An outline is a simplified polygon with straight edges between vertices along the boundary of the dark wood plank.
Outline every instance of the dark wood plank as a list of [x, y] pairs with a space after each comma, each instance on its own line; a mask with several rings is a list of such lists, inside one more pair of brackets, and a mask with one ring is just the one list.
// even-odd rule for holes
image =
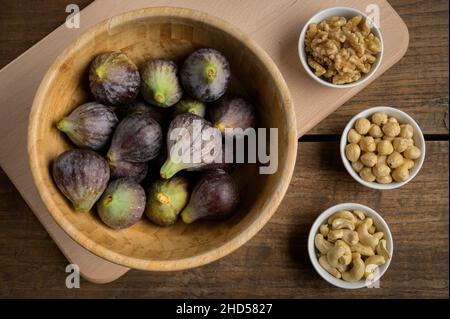
[[[35, 297], [38, 288], [40, 297], [184, 297], [274, 297], [297, 298], [325, 297], [329, 298], [348, 297], [416, 298], [425, 297], [448, 298], [449, 251], [448, 246], [448, 174], [448, 155], [449, 145], [447, 141], [427, 143], [427, 158], [423, 169], [413, 182], [400, 189], [392, 191], [375, 191], [359, 185], [345, 171], [338, 156], [338, 142], [309, 142], [301, 143], [295, 172], [288, 192], [278, 211], [259, 234], [236, 252], [214, 263], [196, 269], [170, 273], [149, 273], [133, 270], [112, 284], [97, 285], [82, 281], [80, 290], [66, 290], [64, 268], [67, 263], [17, 194], [5, 175], [0, 175], [0, 262], [0, 296]], [[309, 261], [306, 249], [306, 240], [309, 229], [316, 216], [328, 207], [347, 200], [365, 204], [380, 212], [389, 224], [394, 237], [395, 254], [389, 270], [382, 279], [380, 289], [364, 289], [357, 291], [347, 291], [331, 287], [316, 274]]]

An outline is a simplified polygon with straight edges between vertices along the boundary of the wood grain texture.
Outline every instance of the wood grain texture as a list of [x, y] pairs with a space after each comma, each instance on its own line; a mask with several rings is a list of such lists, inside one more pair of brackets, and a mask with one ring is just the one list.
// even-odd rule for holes
[[[101, 286], [82, 281], [82, 290], [69, 290], [64, 286], [66, 261], [4, 173], [0, 173], [0, 274], [0, 297], [35, 297], [38, 290], [40, 297], [227, 297], [324, 297], [333, 298], [345, 296], [359, 298], [370, 297], [413, 298], [448, 297], [448, 166], [441, 164], [448, 162], [448, 142], [429, 142], [426, 162], [424, 168], [415, 181], [393, 194], [371, 193], [352, 182], [341, 167], [336, 175], [330, 174], [337, 162], [329, 163], [327, 143], [311, 142], [308, 147], [318, 144], [316, 151], [309, 155], [304, 146], [300, 145], [300, 160], [292, 182], [299, 193], [302, 186], [312, 198], [288, 196], [269, 224], [252, 240], [239, 250], [221, 261], [198, 269], [168, 274], [160, 274], [132, 271], [114, 283]], [[367, 107], [383, 103], [398, 106], [418, 120], [426, 134], [448, 134], [448, 2], [444, 0], [388, 0], [410, 28], [410, 47], [404, 59], [367, 88], [352, 99], [310, 132], [317, 136], [305, 138], [315, 141], [331, 139], [321, 134], [339, 134], [351, 116]], [[382, 200], [378, 207], [392, 207], [404, 217], [413, 216], [411, 220], [397, 219], [396, 226], [406, 225], [410, 233], [404, 232], [400, 237], [394, 232], [397, 256], [383, 280], [381, 289], [346, 292], [332, 288], [320, 279], [305, 258], [307, 223], [313, 220], [313, 216], [298, 213], [314, 207], [314, 214], [335, 203], [349, 200], [344, 191], [357, 187], [357, 192], [350, 199], [357, 200], [354, 196], [363, 195], [361, 202], [377, 209], [371, 202]], [[14, 1], [0, 0], [0, 67], [4, 66], [63, 22], [66, 16], [64, 8], [67, 3], [76, 3], [83, 7], [89, 4], [91, 0], [46, 0], [30, 1], [22, 0]], [[327, 171], [314, 186], [306, 180], [314, 175], [315, 165]], [[430, 189], [411, 187], [430, 173], [424, 185]], [[304, 161], [311, 156], [315, 156], [307, 161], [310, 173], [302, 176]], [[434, 268], [435, 256], [444, 256]], [[322, 195], [315, 192], [320, 186], [324, 189]], [[391, 226], [394, 221], [389, 217], [385, 217]], [[425, 240], [420, 239], [419, 233], [426, 235]], [[415, 198], [411, 204], [407, 196]], [[400, 240], [406, 242], [399, 248]], [[432, 155], [432, 149], [440, 153]], [[335, 176], [341, 179], [328, 179]]]
[[[449, 145], [447, 141], [427, 143], [428, 155], [422, 170], [415, 180], [400, 189], [392, 191], [373, 191], [354, 182], [340, 162], [338, 151], [338, 141], [328, 142], [300, 142], [296, 168], [288, 193], [277, 212], [266, 226], [248, 243], [232, 254], [216, 262], [196, 269], [167, 273], [151, 273], [133, 270], [113, 283], [100, 286], [82, 280], [80, 289], [65, 289], [65, 261], [4, 175], [0, 175], [0, 184], [5, 185], [2, 189], [2, 198], [11, 198], [0, 206], [1, 222], [0, 246], [5, 248], [0, 250], [0, 296], [34, 297], [37, 288], [41, 297], [87, 297], [186, 298], [205, 297], [243, 298], [248, 297], [321, 298], [368, 298], [372, 297], [391, 298], [448, 298], [449, 257], [448, 252], [448, 176], [442, 172], [448, 172], [448, 155]], [[395, 252], [391, 265], [382, 279], [380, 289], [361, 289], [357, 291], [348, 291], [332, 287], [319, 277], [312, 267], [307, 256], [306, 243], [309, 228], [317, 215], [328, 207], [343, 201], [353, 201], [367, 205], [379, 212], [390, 226], [394, 240]]]

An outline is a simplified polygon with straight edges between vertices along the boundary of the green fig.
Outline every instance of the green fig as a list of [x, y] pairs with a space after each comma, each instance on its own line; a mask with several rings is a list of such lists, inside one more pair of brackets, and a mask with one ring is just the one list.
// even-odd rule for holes
[[111, 179], [116, 179], [128, 177], [138, 183], [140, 183], [144, 180], [147, 175], [148, 169], [148, 162], [139, 163], [135, 163], [123, 161], [118, 161], [110, 164]]
[[111, 145], [107, 155], [107, 160], [110, 165], [115, 165], [119, 162], [124, 162], [141, 163], [149, 161], [157, 156], [160, 152], [162, 144], [162, 130], [158, 122], [149, 115], [145, 113], [134, 113], [125, 117], [118, 125], [113, 135]]
[[96, 102], [84, 103], [78, 107], [67, 116], [57, 123], [57, 127], [60, 131], [64, 132], [74, 144], [81, 148], [89, 148], [98, 151], [105, 147], [112, 135], [114, 129], [118, 122], [118, 120], [112, 108]]
[[208, 109], [207, 119], [224, 134], [226, 129], [240, 128], [244, 131], [255, 126], [256, 118], [255, 111], [253, 105], [248, 102], [244, 99], [239, 97], [232, 97], [229, 96], [222, 98]]
[[77, 212], [86, 212], [90, 210], [101, 195], [107, 186], [108, 181], [110, 177], [110, 171], [107, 163], [100, 155], [90, 150], [74, 149], [65, 152], [58, 156], [53, 165], [52, 172], [53, 178], [57, 186], [60, 190], [71, 202]]
[[147, 198], [147, 203], [145, 213], [150, 220], [160, 226], [166, 226], [174, 224], [177, 220], [179, 214], [186, 205], [189, 198], [188, 183], [186, 179], [180, 176], [176, 176], [168, 180], [159, 180], [152, 184], [149, 190]]
[[202, 102], [212, 102], [218, 99], [226, 92], [230, 78], [230, 67], [226, 58], [218, 51], [214, 49], [204, 48], [196, 51], [189, 56], [185, 61], [181, 69], [180, 76], [183, 87], [189, 95]]
[[97, 209], [100, 219], [108, 226], [114, 229], [123, 229], [131, 226], [140, 220], [145, 209], [146, 198], [144, 189], [136, 182], [128, 178], [122, 178], [113, 181], [108, 186], [97, 204]]
[[116, 106], [131, 103], [138, 95], [141, 82], [139, 71], [137, 67], [130, 59], [127, 55], [121, 52], [108, 52], [97, 56], [91, 64], [89, 72], [89, 81], [91, 91], [96, 100], [104, 104]]
[[222, 146], [221, 132], [215, 128], [207, 121], [201, 117], [190, 113], [183, 113], [174, 118], [169, 126], [167, 137], [167, 143], [168, 157], [164, 164], [160, 170], [160, 175], [165, 179], [171, 178], [179, 171], [190, 168], [198, 168], [213, 163], [220, 153]]
[[178, 115], [184, 113], [189, 113], [197, 115], [203, 117], [205, 116], [206, 107], [204, 103], [193, 99], [187, 98], [180, 100], [175, 106], [175, 115]]
[[194, 187], [188, 205], [182, 210], [181, 217], [184, 222], [188, 224], [200, 219], [221, 219], [230, 216], [235, 210], [239, 202], [239, 197], [237, 189], [230, 175], [221, 169], [206, 171], [204, 174]]
[[151, 60], [146, 62], [143, 67], [141, 73], [142, 80], [141, 91], [142, 95], [146, 101], [152, 105], [160, 107], [169, 107], [177, 103], [181, 99], [182, 91], [177, 76], [177, 67], [174, 62], [166, 60], [160, 60]]

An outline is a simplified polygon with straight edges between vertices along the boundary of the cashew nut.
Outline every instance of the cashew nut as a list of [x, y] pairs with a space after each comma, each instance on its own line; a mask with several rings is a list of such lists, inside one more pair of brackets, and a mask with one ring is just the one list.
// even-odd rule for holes
[[342, 278], [346, 281], [352, 282], [359, 281], [364, 275], [365, 270], [365, 266], [364, 262], [361, 258], [361, 256], [359, 253], [356, 253], [352, 254], [352, 263], [353, 265], [351, 269], [347, 271], [342, 273]]
[[362, 245], [361, 243], [357, 243], [351, 246], [351, 248], [352, 252], [362, 254], [360, 255], [367, 256], [371, 256], [375, 255], [375, 253], [373, 249], [369, 246]]
[[367, 223], [362, 223], [358, 226], [357, 231], [361, 244], [368, 246], [372, 248], [372, 251], [378, 245], [379, 239], [380, 238], [373, 236], [375, 235], [371, 235], [368, 231]]
[[344, 249], [345, 251], [344, 255], [339, 258], [338, 260], [339, 264], [349, 265], [352, 259], [352, 254], [350, 246], [344, 241], [342, 240], [337, 240], [335, 243], [335, 247], [340, 247]]
[[384, 232], [377, 232], [373, 234], [373, 237], [378, 238], [378, 240], [381, 240], [384, 236]]
[[355, 217], [350, 211], [346, 210], [341, 210], [332, 215], [328, 220], [328, 224], [332, 224], [335, 219], [340, 218], [347, 219], [354, 223], [356, 222], [356, 218]]
[[365, 261], [365, 272], [364, 274], [365, 278], [369, 279], [370, 280], [374, 278], [374, 273], [379, 266], [384, 264], [385, 263], [385, 259], [383, 256], [379, 255], [373, 255], [375, 256], [368, 257]]
[[337, 269], [333, 267], [328, 263], [327, 258], [326, 256], [321, 256], [319, 259], [319, 264], [329, 273], [335, 277], [339, 279], [341, 278], [341, 274]]
[[347, 219], [343, 218], [337, 218], [333, 220], [332, 225], [332, 229], [334, 230], [345, 229], [354, 230], [355, 228], [355, 224], [351, 221]]
[[327, 241], [322, 234], [316, 234], [315, 239], [315, 245], [319, 252], [323, 254], [327, 254], [328, 250], [334, 247], [333, 244]]
[[[338, 246], [336, 246], [328, 250], [327, 256], [327, 260], [330, 265], [335, 268], [340, 264], [339, 260], [346, 254], [346, 249], [342, 247]], [[345, 262], [342, 262], [342, 264], [345, 264]], [[351, 260], [347, 263], [349, 264]]]
[[372, 235], [374, 234], [376, 230], [375, 226], [372, 225], [372, 226], [368, 228], [368, 232]]
[[320, 232], [324, 237], [328, 235], [329, 231], [329, 229], [328, 224], [324, 224], [320, 226], [319, 230]]
[[379, 242], [378, 246], [377, 244], [376, 250], [377, 254], [383, 256], [385, 259], [386, 260], [390, 259], [390, 254], [388, 250], [387, 251], [386, 243], [387, 243], [385, 239], [381, 239]]
[[338, 230], [331, 230], [328, 234], [327, 239], [332, 242], [341, 239], [343, 240], [350, 245], [354, 245], [354, 244], [358, 243], [359, 239], [357, 232], [355, 231], [350, 230], [346, 229], [342, 229]]
[[366, 217], [364, 213], [365, 212], [363, 212], [360, 210], [354, 210], [353, 213], [359, 220], [364, 220]]

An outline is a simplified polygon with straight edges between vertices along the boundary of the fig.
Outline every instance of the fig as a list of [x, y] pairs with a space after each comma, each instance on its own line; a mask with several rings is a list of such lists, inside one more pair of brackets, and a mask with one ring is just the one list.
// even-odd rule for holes
[[127, 116], [119, 123], [113, 135], [113, 136], [110, 148], [107, 154], [107, 159], [109, 164], [115, 166], [116, 163], [125, 161], [135, 163], [141, 163], [146, 162], [158, 156], [161, 149], [162, 141], [162, 130], [157, 121], [153, 119], [150, 115], [142, 113], [135, 113]]
[[160, 176], [166, 179], [170, 178], [178, 172], [184, 169], [200, 167], [213, 163], [215, 158], [217, 157], [222, 147], [222, 143], [220, 131], [215, 128], [207, 121], [201, 117], [190, 113], [183, 113], [174, 118], [170, 124], [168, 129], [167, 140], [167, 145], [168, 155], [167, 159], [160, 170]]
[[124, 161], [119, 161], [114, 163], [110, 164], [111, 179], [117, 179], [127, 177], [135, 181], [135, 182], [140, 183], [144, 180], [147, 175], [148, 169], [148, 162], [139, 163], [135, 163]]
[[239, 97], [232, 97], [229, 96], [222, 98], [208, 109], [207, 117], [210, 122], [224, 134], [225, 134], [225, 129], [230, 128], [240, 128], [245, 131], [248, 128], [254, 127], [256, 120], [255, 111], [253, 105], [248, 102], [244, 99]]
[[110, 171], [107, 162], [99, 155], [93, 151], [82, 149], [73, 149], [65, 152], [58, 156], [53, 164], [52, 173], [54, 181], [59, 189], [71, 202], [77, 212], [86, 212], [90, 210], [102, 194], [106, 187], [110, 176]]
[[231, 172], [233, 168], [234, 154], [231, 152], [227, 153], [225, 148], [225, 144], [223, 142], [222, 147], [222, 151], [219, 155], [218, 153], [217, 156], [221, 160], [215, 160], [213, 163], [207, 164], [203, 166], [191, 168], [187, 168], [186, 171], [193, 172], [203, 171], [215, 169], [221, 169], [227, 172]]
[[91, 102], [80, 105], [73, 111], [69, 115], [58, 122], [57, 127], [60, 131], [64, 132], [74, 144], [81, 148], [89, 148], [98, 151], [105, 147], [112, 135], [114, 128], [117, 124], [118, 120], [112, 108], [96, 102]]
[[180, 76], [182, 84], [187, 93], [196, 99], [205, 102], [212, 102], [217, 100], [226, 92], [230, 78], [230, 67], [226, 58], [217, 50], [208, 48], [203, 48], [192, 53], [185, 61], [181, 69]]
[[202, 102], [194, 100], [194, 99], [187, 98], [179, 101], [175, 106], [175, 115], [178, 115], [184, 113], [189, 113], [204, 117], [206, 108], [205, 104]]
[[144, 65], [141, 74], [142, 79], [141, 90], [142, 95], [146, 101], [152, 105], [160, 107], [169, 107], [177, 103], [181, 98], [182, 94], [182, 90], [177, 77], [177, 67], [175, 63], [171, 61], [158, 59], [147, 61]]
[[144, 212], [146, 199], [145, 192], [141, 185], [128, 178], [121, 178], [110, 183], [101, 197], [97, 204], [97, 209], [100, 219], [108, 226], [114, 229], [123, 229], [131, 226], [140, 220]]
[[157, 121], [160, 125], [162, 127], [166, 127], [168, 124], [168, 114], [167, 114], [165, 109], [157, 107], [150, 105], [145, 102], [141, 100], [137, 100], [127, 106], [127, 115], [136, 113], [143, 114], [147, 114]]
[[109, 52], [98, 55], [91, 64], [89, 72], [89, 82], [91, 91], [96, 100], [104, 104], [116, 106], [130, 103], [137, 97], [141, 83], [139, 71], [136, 65], [131, 61], [127, 55], [121, 52]]
[[182, 210], [181, 217], [184, 222], [188, 224], [200, 219], [219, 219], [229, 217], [235, 210], [239, 202], [239, 195], [233, 180], [230, 175], [221, 169], [206, 171], [204, 174], [194, 187], [188, 205]]
[[152, 184], [149, 190], [147, 198], [147, 203], [145, 212], [147, 217], [153, 222], [161, 226], [166, 226], [174, 224], [177, 220], [180, 212], [186, 205], [189, 199], [188, 184], [187, 180], [184, 177], [176, 176], [168, 180], [159, 180]]

